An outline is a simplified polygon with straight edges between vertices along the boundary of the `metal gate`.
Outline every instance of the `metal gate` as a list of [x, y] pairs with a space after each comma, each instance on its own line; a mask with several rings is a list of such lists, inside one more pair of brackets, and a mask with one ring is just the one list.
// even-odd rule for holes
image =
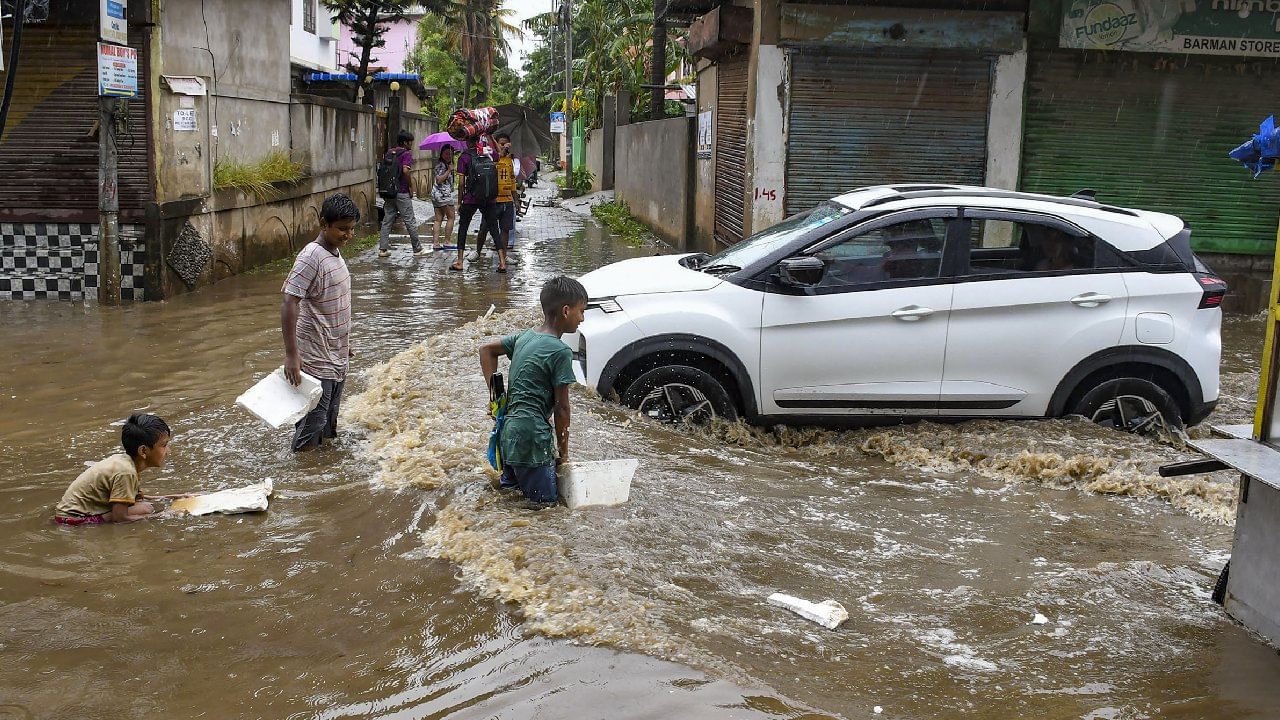
[[[99, 149], [97, 135], [98, 110], [96, 52], [97, 32], [93, 26], [61, 26], [32, 24], [25, 27], [12, 107], [4, 137], [0, 139], [0, 163], [5, 181], [0, 183], [0, 221], [37, 222], [49, 221], [90, 223], [97, 222]], [[129, 101], [128, 131], [118, 134], [118, 186], [121, 221], [142, 222], [146, 203], [152, 199], [147, 132], [147, 58], [143, 32], [132, 32], [130, 45], [139, 51], [139, 97]]]
[[1274, 101], [1280, 94], [1280, 62], [1195, 56], [1194, 61], [1153, 55], [1055, 51], [1033, 53], [1030, 59], [1021, 187], [1028, 191], [1063, 194], [1094, 187], [1101, 202], [1169, 212], [1185, 219], [1193, 229], [1192, 241], [1196, 250], [1270, 255], [1274, 247], [1280, 199], [1272, 183], [1256, 182], [1240, 164], [1226, 157], [1227, 151], [1249, 138], [1262, 119], [1275, 112]]
[[744, 52], [732, 58], [725, 59], [717, 65], [717, 95], [715, 115], [715, 186], [714, 236], [720, 244], [732, 244], [743, 240], [744, 229], [747, 149], [747, 129], [746, 116], [748, 77], [748, 55]]
[[860, 54], [832, 55], [796, 51], [791, 54], [791, 89], [788, 113], [785, 211], [789, 215], [809, 209], [834, 196], [861, 186], [906, 182], [938, 182], [982, 185], [985, 178], [991, 63], [986, 58], [969, 56]]

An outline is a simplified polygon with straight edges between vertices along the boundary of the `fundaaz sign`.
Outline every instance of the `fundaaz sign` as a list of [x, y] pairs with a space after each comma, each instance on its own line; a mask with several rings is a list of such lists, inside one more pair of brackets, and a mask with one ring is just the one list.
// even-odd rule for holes
[[1268, 57], [1280, 57], [1280, 0], [1068, 0], [1064, 5], [1060, 41], [1062, 48], [1120, 50], [1135, 52], [1202, 54]]

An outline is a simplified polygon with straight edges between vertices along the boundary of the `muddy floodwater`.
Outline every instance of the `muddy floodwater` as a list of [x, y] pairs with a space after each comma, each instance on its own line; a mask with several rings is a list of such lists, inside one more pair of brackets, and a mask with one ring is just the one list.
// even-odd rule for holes
[[[479, 341], [528, 325], [542, 280], [656, 250], [625, 245], [563, 210], [538, 207], [522, 226], [520, 265], [504, 277], [484, 268], [450, 275], [444, 259], [412, 260], [403, 244], [388, 261], [367, 252], [350, 258], [355, 297], [354, 361], [338, 444], [308, 456], [288, 453], [288, 432], [272, 432], [232, 405], [239, 392], [282, 363], [277, 314], [283, 269], [239, 277], [174, 301], [112, 309], [53, 303], [0, 304], [0, 718], [153, 717], [266, 718], [972, 718], [1269, 718], [1280, 708], [1280, 657], [1227, 618], [1208, 594], [1230, 548], [1236, 484], [1231, 473], [1162, 480], [1156, 466], [1192, 455], [1172, 445], [1110, 433], [1081, 421], [927, 423], [846, 431], [725, 425], [696, 429], [657, 427], [577, 387], [574, 392], [574, 459], [641, 458], [630, 504], [605, 510], [534, 512], [494, 489], [482, 455], [488, 428], [475, 350]], [[50, 523], [53, 505], [84, 464], [113, 451], [123, 416], [140, 409], [164, 415], [176, 432], [166, 470], [142, 477], [147, 492], [206, 491], [275, 478], [276, 495], [269, 513], [245, 516], [155, 519], [127, 526], [64, 528]], [[1233, 317], [1224, 323], [1223, 402], [1211, 422], [1248, 421], [1257, 382], [1262, 319]], [[851, 619], [831, 632], [764, 602], [778, 592], [843, 602]]]

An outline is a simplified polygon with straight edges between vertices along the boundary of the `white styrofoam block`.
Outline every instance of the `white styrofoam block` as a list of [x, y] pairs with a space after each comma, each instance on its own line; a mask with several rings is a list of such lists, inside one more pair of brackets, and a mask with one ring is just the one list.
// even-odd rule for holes
[[822, 625], [830, 629], [835, 629], [849, 617], [848, 613], [841, 603], [833, 600], [827, 600], [820, 603], [815, 603], [788, 595], [780, 593], [774, 593], [768, 597], [768, 602], [773, 605], [785, 608], [807, 619]]
[[296, 387], [289, 383], [282, 366], [268, 375], [236, 399], [236, 403], [275, 429], [296, 423], [318, 405], [324, 390], [319, 380], [305, 373], [301, 373], [301, 384]]
[[565, 502], [569, 509], [592, 506], [610, 506], [628, 502], [631, 480], [640, 462], [636, 458], [598, 461], [570, 462], [560, 466], [557, 476], [558, 494]]
[[265, 511], [268, 507], [269, 499], [273, 492], [273, 482], [270, 477], [261, 482], [238, 488], [234, 488], [198, 496], [175, 500], [170, 507], [170, 512], [182, 512], [195, 516], [205, 515], [215, 513], [230, 514]]

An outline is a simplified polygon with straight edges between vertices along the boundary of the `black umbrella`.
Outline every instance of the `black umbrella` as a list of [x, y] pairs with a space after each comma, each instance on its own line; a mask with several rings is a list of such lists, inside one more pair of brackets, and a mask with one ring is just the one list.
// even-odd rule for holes
[[549, 129], [549, 118], [539, 115], [534, 109], [521, 105], [512, 103], [498, 106], [499, 122], [494, 134], [505, 133], [510, 136], [514, 154], [521, 157], [534, 157], [550, 150], [554, 141]]

